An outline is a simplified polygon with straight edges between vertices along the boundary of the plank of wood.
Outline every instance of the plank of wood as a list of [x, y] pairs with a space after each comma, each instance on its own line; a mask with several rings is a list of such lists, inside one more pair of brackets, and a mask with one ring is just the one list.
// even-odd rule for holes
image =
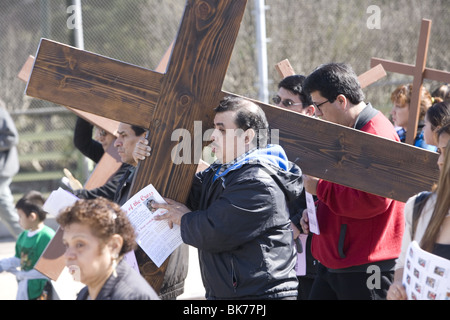
[[361, 88], [365, 88], [376, 82], [381, 79], [387, 75], [386, 71], [384, 69], [382, 64], [379, 64], [374, 67], [359, 76], [358, 79], [360, 83]]
[[150, 123], [161, 87], [162, 74], [99, 55], [87, 52], [46, 39], [41, 39], [33, 70], [26, 89], [26, 94], [32, 97], [49, 101], [72, 108], [76, 105], [76, 109], [103, 116], [120, 122], [131, 123], [145, 127]]
[[117, 171], [121, 167], [122, 163], [116, 147], [115, 148], [112, 142], [100, 160], [95, 167], [95, 169], [92, 173], [88, 178], [84, 186], [85, 189], [89, 190], [97, 188], [103, 186]]
[[[105, 130], [112, 135], [116, 135], [119, 122], [114, 120], [110, 119], [97, 115], [83, 111], [68, 107], [66, 107], [78, 116], [84, 119], [94, 125], [100, 128]], [[18, 75], [19, 79], [27, 83], [29, 79], [32, 72], [35, 61], [34, 57], [30, 55], [21, 69]]]
[[288, 59], [285, 59], [276, 64], [275, 67], [281, 79], [283, 79], [289, 76], [291, 76], [296, 74]]

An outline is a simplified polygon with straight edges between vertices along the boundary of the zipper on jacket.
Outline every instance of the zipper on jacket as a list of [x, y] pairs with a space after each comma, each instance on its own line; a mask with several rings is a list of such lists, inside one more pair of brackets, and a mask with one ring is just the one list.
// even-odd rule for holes
[[232, 284], [234, 292], [235, 293], [236, 293], [236, 289], [238, 285], [237, 281], [237, 277], [235, 271], [234, 260], [232, 255], [231, 260], [231, 270]]

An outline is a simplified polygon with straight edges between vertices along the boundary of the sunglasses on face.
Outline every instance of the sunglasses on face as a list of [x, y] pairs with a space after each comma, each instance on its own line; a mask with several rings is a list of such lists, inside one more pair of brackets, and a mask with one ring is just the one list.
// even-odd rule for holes
[[298, 105], [302, 105], [302, 103], [295, 103], [291, 100], [289, 99], [283, 100], [277, 95], [273, 97], [272, 100], [276, 105], [279, 105], [281, 103], [286, 107], [288, 108], [294, 106]]

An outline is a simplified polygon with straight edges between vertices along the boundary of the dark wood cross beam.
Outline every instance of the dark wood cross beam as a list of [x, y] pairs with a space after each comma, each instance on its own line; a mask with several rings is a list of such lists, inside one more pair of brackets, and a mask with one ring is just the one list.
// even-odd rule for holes
[[[96, 166], [83, 187], [89, 190], [103, 186], [116, 171], [118, 170], [122, 163], [119, 155], [113, 143], [112, 143], [106, 151]], [[66, 107], [80, 117], [91, 123], [93, 125], [105, 130], [112, 135], [116, 135], [118, 129], [119, 121], [106, 118], [102, 116], [79, 110], [72, 108]], [[26, 83], [30, 77], [33, 67], [35, 61], [34, 57], [30, 55], [18, 74], [18, 78]], [[156, 71], [161, 73], [165, 72], [173, 47], [173, 42], [166, 52], [155, 70]]]
[[[150, 128], [150, 142], [153, 149], [152, 156], [141, 162], [135, 183], [136, 190], [151, 182], [165, 196], [185, 202], [198, 159], [193, 159], [193, 164], [172, 164], [170, 153], [179, 141], [171, 141], [171, 134], [175, 128], [186, 128], [193, 134], [193, 120], [202, 121], [204, 131], [212, 125], [213, 108], [227, 93], [220, 89], [245, 6], [245, 1], [228, 1], [208, 2], [199, 1], [188, 1], [184, 17], [167, 72], [163, 74], [43, 39], [40, 44], [33, 70], [26, 91], [28, 95], [128, 123]], [[318, 119], [313, 119], [272, 106], [257, 102], [265, 111], [272, 127], [279, 130], [281, 143], [291, 159], [296, 161], [307, 174], [368, 192], [406, 202], [410, 196], [420, 191], [429, 189], [438, 178], [437, 157], [435, 153], [412, 147]]]
[[[96, 166], [86, 182], [83, 188], [90, 190], [97, 188], [105, 184], [109, 179], [119, 168], [122, 162], [116, 148], [111, 144]], [[120, 122], [110, 119], [94, 114], [68, 107], [67, 108], [83, 119], [100, 128], [105, 130], [109, 133], [115, 136]], [[18, 75], [19, 79], [25, 82], [28, 82], [32, 71], [35, 60], [34, 56], [29, 56], [27, 60], [21, 69]]]
[[[379, 80], [387, 75], [386, 72], [381, 64], [379, 64], [374, 67], [359, 76], [358, 79], [362, 88], [365, 88]], [[296, 74], [288, 59], [285, 59], [276, 64], [275, 67], [281, 79], [283, 79], [288, 76], [291, 76]]]
[[407, 128], [406, 143], [413, 145], [417, 132], [418, 121], [420, 114], [420, 97], [424, 79], [428, 79], [450, 84], [450, 72], [442, 71], [434, 69], [426, 68], [426, 64], [428, 52], [430, 34], [432, 22], [431, 20], [423, 19], [422, 21], [416, 60], [416, 64], [414, 65], [390, 61], [377, 58], [371, 58], [371, 66], [382, 64], [385, 69], [390, 72], [398, 73], [413, 76], [413, 90], [410, 105], [410, 115]]

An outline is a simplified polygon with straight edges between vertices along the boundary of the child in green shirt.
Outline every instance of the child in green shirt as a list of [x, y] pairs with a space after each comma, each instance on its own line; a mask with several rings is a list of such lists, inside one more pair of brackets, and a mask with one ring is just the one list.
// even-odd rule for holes
[[[44, 224], [47, 213], [42, 209], [45, 201], [41, 193], [35, 191], [31, 191], [26, 194], [17, 202], [16, 207], [19, 217], [20, 226], [25, 230], [19, 236], [16, 242], [15, 253], [14, 257], [4, 259], [0, 261], [0, 272], [7, 271], [15, 274], [18, 281], [18, 287], [17, 300], [25, 299], [32, 300], [48, 298], [48, 292], [49, 279], [33, 268], [55, 233], [55, 231]], [[16, 268], [20, 267], [20, 271]]]

